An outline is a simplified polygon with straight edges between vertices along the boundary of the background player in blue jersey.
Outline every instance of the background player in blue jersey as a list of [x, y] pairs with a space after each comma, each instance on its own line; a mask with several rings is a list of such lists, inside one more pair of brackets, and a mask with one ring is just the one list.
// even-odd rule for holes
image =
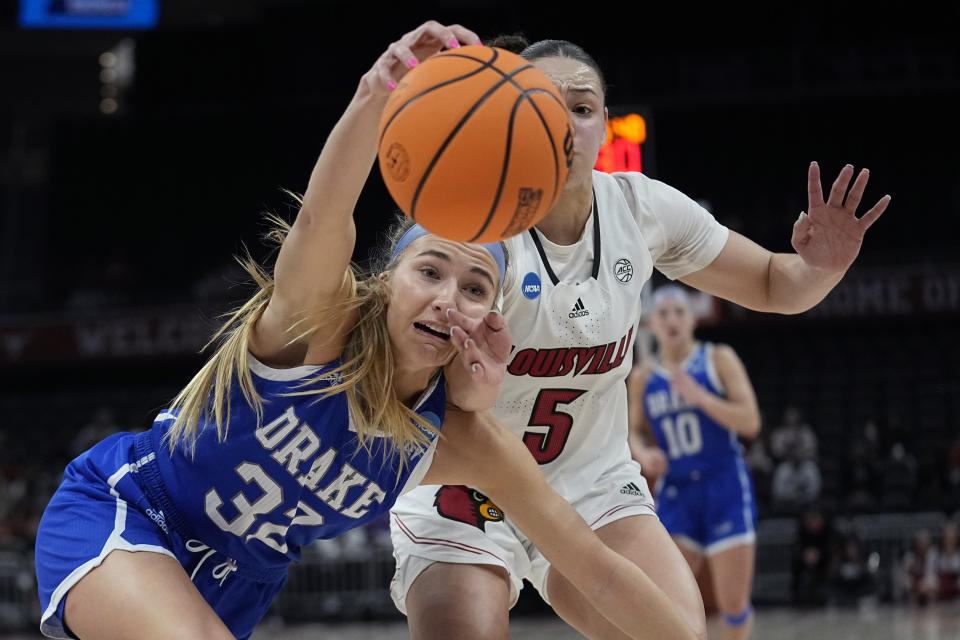
[[[330, 538], [384, 514], [400, 494], [421, 482], [476, 485], [511, 514], [515, 522], [608, 619], [633, 637], [693, 637], [674, 606], [640, 569], [602, 543], [573, 508], [548, 486], [527, 449], [489, 416], [470, 411], [491, 406], [503, 378], [511, 334], [493, 308], [507, 267], [503, 245], [465, 245], [431, 235], [416, 225], [397, 230], [385, 267], [366, 279], [357, 278], [350, 266], [356, 234], [352, 213], [375, 158], [377, 125], [389, 92], [408, 69], [445, 47], [478, 41], [467, 29], [428, 22], [394, 42], [366, 74], [318, 158], [293, 226], [279, 225], [274, 235], [281, 245], [272, 274], [248, 263], [260, 290], [226, 322], [215, 354], [146, 432], [111, 435], [71, 462], [39, 525], [35, 560], [42, 608], [41, 630], [52, 638], [248, 638], [282, 586], [290, 563], [299, 559], [301, 547], [318, 538]], [[484, 496], [485, 514], [504, 517]]]
[[657, 514], [696, 574], [706, 559], [713, 578], [714, 598], [724, 617], [724, 638], [740, 640], [749, 636], [752, 619], [750, 600], [754, 563], [756, 510], [753, 489], [738, 437], [756, 437], [760, 428], [760, 415], [754, 391], [743, 363], [730, 346], [696, 341], [694, 335], [695, 319], [685, 290], [675, 285], [665, 285], [654, 291], [649, 326], [656, 340], [656, 357], [637, 365], [629, 378], [631, 434], [631, 449], [641, 461], [650, 453], [644, 446], [656, 447], [663, 451], [667, 460], [666, 473], [659, 478], [656, 505]]

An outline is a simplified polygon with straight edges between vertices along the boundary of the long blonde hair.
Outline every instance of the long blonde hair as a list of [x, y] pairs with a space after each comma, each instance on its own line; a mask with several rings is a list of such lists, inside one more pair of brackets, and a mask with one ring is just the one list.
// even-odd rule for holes
[[[360, 276], [358, 267], [351, 263], [345, 274], [351, 293], [342, 303], [309, 312], [289, 328], [291, 344], [312, 334], [332, 318], [356, 319], [350, 330], [338, 366], [304, 381], [304, 390], [290, 392], [284, 395], [316, 395], [318, 400], [340, 393], [345, 393], [353, 424], [357, 432], [358, 448], [370, 449], [375, 435], [384, 435], [389, 455], [399, 453], [401, 470], [409, 461], [409, 455], [428, 446], [438, 430], [401, 402], [394, 390], [395, 365], [385, 318], [389, 300], [387, 283], [375, 275]], [[202, 368], [172, 401], [171, 410], [179, 410], [176, 420], [164, 437], [172, 453], [180, 442], [189, 447], [194, 454], [199, 425], [214, 420], [219, 442], [226, 439], [231, 415], [230, 392], [235, 380], [247, 403], [256, 413], [258, 423], [262, 422], [264, 401], [255, 388], [249, 365], [249, 341], [250, 331], [269, 303], [274, 287], [274, 279], [246, 252], [238, 260], [252, 278], [258, 290], [246, 303], [229, 313], [226, 321], [205, 346], [218, 343], [216, 350]], [[388, 236], [387, 248], [374, 257], [371, 275], [394, 269], [398, 258], [391, 258], [392, 249], [413, 222], [403, 216], [398, 216]], [[289, 222], [269, 213], [266, 218], [274, 225], [266, 238], [279, 246], [290, 232]], [[318, 389], [312, 388], [319, 380], [327, 380], [328, 385]]]

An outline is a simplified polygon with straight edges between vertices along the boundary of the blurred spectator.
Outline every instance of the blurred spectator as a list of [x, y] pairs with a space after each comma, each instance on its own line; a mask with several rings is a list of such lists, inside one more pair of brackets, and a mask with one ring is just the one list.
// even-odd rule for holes
[[783, 513], [796, 513], [806, 505], [816, 500], [820, 495], [822, 481], [819, 468], [815, 460], [803, 456], [801, 450], [795, 449], [790, 452], [789, 457], [777, 465], [774, 473], [771, 490], [774, 510]]
[[793, 602], [801, 606], [818, 606], [826, 603], [828, 571], [831, 564], [831, 553], [833, 541], [833, 532], [824, 513], [816, 506], [811, 505], [805, 509], [799, 520], [798, 535], [792, 560], [792, 579], [791, 586]]
[[932, 546], [930, 534], [927, 530], [921, 529], [914, 534], [911, 546], [903, 556], [895, 578], [897, 582], [895, 594], [913, 604], [926, 605], [929, 601], [935, 598], [938, 590], [937, 567], [937, 549]]
[[942, 600], [950, 600], [956, 598], [960, 592], [960, 549], [958, 549], [958, 525], [953, 522], [946, 522], [942, 528], [940, 545], [937, 556], [938, 598]]
[[859, 536], [855, 534], [848, 534], [844, 538], [830, 569], [830, 584], [834, 602], [842, 606], [857, 605], [865, 598], [875, 597], [877, 593], [876, 573], [879, 566], [879, 558], [875, 553], [868, 557], [864, 552]]
[[944, 504], [945, 508], [951, 511], [960, 509], [960, 435], [950, 445], [947, 452], [947, 462], [945, 472], [945, 486], [946, 494]]
[[805, 422], [799, 409], [794, 406], [789, 406], [785, 409], [782, 423], [771, 430], [770, 435], [770, 452], [776, 461], [784, 461], [792, 454], [796, 454], [803, 460], [815, 459], [817, 454], [817, 437], [811, 426]]
[[937, 438], [924, 438], [918, 440], [915, 445], [907, 448], [913, 454], [916, 470], [916, 483], [912, 501], [909, 508], [916, 510], [938, 511], [944, 508], [945, 500], [941, 463], [944, 449], [947, 443]]
[[915, 494], [917, 487], [917, 467], [916, 458], [906, 448], [903, 443], [898, 441], [892, 445], [885, 461], [882, 478], [882, 508], [886, 510], [907, 510], [915, 507]]
[[862, 430], [854, 437], [849, 449], [849, 455], [843, 470], [843, 478], [846, 510], [853, 512], [865, 512], [874, 511], [878, 509], [877, 489], [881, 475], [879, 448], [879, 432], [875, 422], [867, 421]]
[[771, 486], [774, 469], [774, 461], [767, 451], [765, 432], [761, 432], [758, 437], [745, 442], [744, 460], [751, 472], [757, 498], [758, 506], [762, 509], [770, 504]]
[[881, 429], [881, 450], [889, 451], [892, 446], [897, 443], [902, 443], [909, 449], [912, 440], [916, 435], [915, 425], [909, 423], [903, 419], [901, 412], [898, 408], [889, 406], [885, 420]]

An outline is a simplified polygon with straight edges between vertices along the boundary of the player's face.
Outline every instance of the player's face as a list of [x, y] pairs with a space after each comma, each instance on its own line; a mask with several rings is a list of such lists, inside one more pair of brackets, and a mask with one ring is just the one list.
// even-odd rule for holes
[[606, 114], [604, 90], [598, 74], [588, 65], [569, 57], [545, 57], [533, 61], [534, 65], [544, 72], [557, 87], [566, 101], [574, 131], [574, 156], [565, 188], [580, 186], [592, 180], [592, 170], [597, 161], [599, 150], [606, 138]]
[[492, 308], [499, 288], [499, 270], [492, 256], [483, 247], [450, 241], [433, 235], [426, 235], [412, 242], [404, 251], [396, 267], [387, 277], [390, 288], [390, 301], [386, 316], [388, 330], [398, 367], [404, 371], [424, 369], [429, 372], [448, 363], [457, 352], [450, 339], [450, 326], [445, 310], [452, 308], [474, 317], [480, 317]]
[[666, 298], [657, 303], [652, 312], [650, 320], [650, 328], [661, 346], [674, 346], [692, 339], [695, 321], [692, 311], [684, 301], [674, 298]]

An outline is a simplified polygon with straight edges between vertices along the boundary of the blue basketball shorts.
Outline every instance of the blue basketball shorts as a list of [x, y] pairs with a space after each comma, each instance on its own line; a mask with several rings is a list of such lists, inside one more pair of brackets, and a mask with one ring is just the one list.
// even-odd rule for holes
[[36, 543], [36, 569], [41, 607], [41, 633], [51, 638], [71, 638], [63, 619], [65, 597], [71, 588], [115, 550], [158, 553], [170, 556], [181, 564], [201, 594], [237, 638], [248, 638], [266, 612], [285, 582], [286, 572], [245, 570], [232, 560], [198, 540], [187, 538], [171, 528], [158, 508], [149, 501], [141, 486], [138, 470], [153, 460], [154, 453], [137, 460], [134, 445], [137, 434], [119, 433], [107, 438], [73, 460], [66, 468], [62, 482], [46, 508], [38, 528]]
[[715, 471], [681, 479], [673, 479], [668, 476], [662, 481], [655, 501], [657, 513], [662, 523], [671, 535], [682, 545], [703, 555], [709, 556], [736, 546], [755, 543], [755, 530], [757, 515], [752, 480], [744, 462], [738, 458], [736, 465], [720, 471]]

